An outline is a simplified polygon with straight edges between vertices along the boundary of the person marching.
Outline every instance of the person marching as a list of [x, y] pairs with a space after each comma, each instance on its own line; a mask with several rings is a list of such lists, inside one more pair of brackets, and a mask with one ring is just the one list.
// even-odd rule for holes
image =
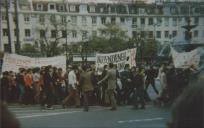
[[132, 82], [131, 80], [130, 65], [128, 64], [126, 64], [124, 68], [124, 72], [123, 70], [120, 74], [120, 76], [122, 84], [122, 91], [121, 89], [122, 93], [121, 91], [122, 99], [121, 97], [122, 103], [123, 104], [125, 105], [130, 103], [130, 95], [132, 90], [130, 89], [132, 89], [131, 86]]
[[133, 85], [135, 89], [133, 90], [135, 90], [134, 93], [134, 97], [133, 97], [134, 99], [133, 104], [135, 109], [137, 109], [139, 105], [141, 105], [141, 109], [144, 109], [145, 107], [145, 100], [144, 93], [145, 95], [144, 84], [144, 74], [142, 73], [142, 69], [137, 67], [138, 68], [134, 68], [133, 73], [132, 79]]
[[110, 99], [111, 105], [112, 108], [109, 110], [117, 110], [117, 106], [114, 94], [116, 87], [116, 78], [117, 80], [116, 76], [117, 77], [116, 73], [117, 75], [115, 68], [114, 69], [114, 65], [113, 63], [109, 63], [109, 69], [106, 75], [102, 80], [97, 83], [100, 84], [105, 81], [107, 80], [108, 82], [108, 89], [107, 87], [108, 91], [108, 94]]
[[92, 80], [94, 76], [94, 72], [88, 69], [87, 66], [84, 65], [82, 68], [83, 71], [80, 76], [80, 80], [79, 83], [82, 89], [83, 101], [84, 107], [84, 111], [88, 111], [89, 110], [88, 106], [89, 104], [89, 100], [90, 96], [92, 96], [94, 88], [93, 87]]
[[145, 72], [146, 77], [145, 84], [145, 89], [146, 93], [145, 91], [146, 95], [145, 93], [146, 97], [146, 100], [149, 101], [151, 100], [147, 92], [149, 85], [151, 85], [157, 95], [159, 95], [159, 91], [157, 89], [155, 85], [155, 78], [157, 77], [157, 73], [155, 69], [154, 70], [153, 66], [150, 66], [149, 69], [148, 68]]
[[[107, 92], [107, 88], [108, 84], [107, 86], [107, 81], [104, 81], [102, 84], [102, 95], [101, 104], [105, 106], [109, 104], [110, 103]], [[100, 80], [101, 80], [106, 76], [108, 69], [108, 65], [104, 65], [102, 74], [101, 75]]]
[[[44, 91], [46, 96], [45, 100], [42, 104], [42, 106], [45, 106], [46, 109], [53, 109], [52, 106], [54, 102], [54, 82], [52, 76], [53, 70], [51, 66], [47, 66], [45, 69], [44, 80]], [[46, 107], [45, 105], [46, 103], [47, 105]]]
[[66, 97], [65, 98], [62, 102], [63, 109], [68, 103], [70, 103], [72, 99], [74, 99], [76, 107], [79, 107], [80, 105], [80, 100], [79, 93], [77, 87], [78, 83], [76, 74], [78, 69], [79, 68], [75, 65], [73, 65], [72, 70], [69, 72], [68, 77], [68, 87], [69, 95]]

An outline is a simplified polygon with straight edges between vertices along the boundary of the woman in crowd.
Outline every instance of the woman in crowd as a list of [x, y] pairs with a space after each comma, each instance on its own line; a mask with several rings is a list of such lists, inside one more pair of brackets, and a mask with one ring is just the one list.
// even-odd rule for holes
[[33, 81], [32, 70], [30, 69], [28, 69], [25, 74], [24, 78], [25, 86], [25, 104], [33, 104], [34, 102], [34, 98], [33, 95], [34, 97], [33, 90]]
[[38, 68], [35, 68], [33, 71], [33, 81], [34, 93], [34, 97], [35, 103], [39, 103], [40, 88], [39, 84], [40, 74], [40, 73]]

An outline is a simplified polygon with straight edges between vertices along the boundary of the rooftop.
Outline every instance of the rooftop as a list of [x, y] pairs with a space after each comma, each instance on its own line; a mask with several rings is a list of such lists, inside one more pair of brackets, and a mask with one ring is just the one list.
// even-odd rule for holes
[[73, 3], [103, 3], [112, 4], [123, 3], [127, 3], [140, 2], [144, 2], [147, 0], [31, 0], [34, 2], [58, 2]]

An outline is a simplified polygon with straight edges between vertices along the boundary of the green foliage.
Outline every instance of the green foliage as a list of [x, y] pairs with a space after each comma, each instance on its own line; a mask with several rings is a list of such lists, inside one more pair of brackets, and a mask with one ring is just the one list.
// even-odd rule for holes
[[[141, 61], [142, 59], [145, 61], [154, 61], [157, 56], [158, 48], [159, 44], [156, 40], [152, 39], [130, 39], [120, 27], [114, 24], [106, 24], [104, 28], [99, 29], [100, 33], [100, 36], [95, 36], [91, 37], [87, 44], [87, 42], [78, 42], [78, 49], [77, 46], [73, 47], [72, 45], [72, 50], [78, 51], [83, 55], [87, 52], [90, 53], [96, 52], [103, 53], [108, 53], [115, 52], [131, 48], [137, 47], [137, 57], [138, 61]], [[76, 50], [79, 49], [79, 46], [81, 46], [81, 50]], [[82, 57], [83, 60], [83, 56]]]
[[157, 42], [155, 40], [151, 39], [149, 39], [149, 41], [148, 39], [146, 43], [145, 41], [144, 48], [144, 56], [150, 58], [155, 58], [157, 55]]
[[157, 57], [158, 50], [158, 46], [159, 42], [155, 41], [157, 40], [151, 39], [142, 40], [144, 39], [139, 39], [132, 42], [136, 42], [137, 52], [137, 62], [143, 61], [147, 62], [151, 62], [150, 63], [154, 61]]
[[21, 52], [30, 53], [34, 53], [39, 52], [35, 46], [36, 45], [30, 44], [25, 43], [27, 44], [23, 44], [21, 51]]
[[56, 56], [61, 54], [63, 50], [63, 47], [59, 45], [59, 42], [57, 41], [51, 41], [43, 40], [45, 41], [41, 41], [40, 44], [40, 49], [42, 50], [40, 50], [42, 54], [48, 57], [51, 57]]
[[62, 24], [56, 20], [56, 19], [55, 15], [51, 15], [50, 19], [51, 21], [52, 26], [53, 26], [56, 33], [56, 37], [48, 37], [47, 34], [49, 29], [47, 28], [49, 27], [46, 27], [45, 32], [45, 37], [41, 38], [39, 41], [40, 47], [40, 51], [42, 55], [47, 57], [51, 57], [59, 55], [63, 53], [65, 48], [64, 49], [61, 43], [60, 44], [60, 40], [62, 37], [61, 38], [59, 34], [58, 34], [62, 29], [64, 26], [65, 28], [64, 24]]
[[99, 29], [99, 30], [101, 34], [100, 36], [94, 36], [89, 40], [88, 45], [88, 50], [93, 52], [93, 51], [105, 53], [112, 52], [120, 51], [128, 48], [128, 38], [124, 31], [122, 31], [120, 27], [114, 24], [106, 24], [104, 28]]
[[20, 52], [18, 53], [25, 56], [35, 57], [39, 57], [43, 55], [41, 54], [39, 49], [38, 48], [35, 44], [23, 44]]
[[80, 47], [78, 47], [84, 43], [80, 42], [77, 42], [79, 43], [70, 43], [72, 44], [68, 46], [68, 51], [70, 51], [74, 53], [76, 53], [80, 52]]

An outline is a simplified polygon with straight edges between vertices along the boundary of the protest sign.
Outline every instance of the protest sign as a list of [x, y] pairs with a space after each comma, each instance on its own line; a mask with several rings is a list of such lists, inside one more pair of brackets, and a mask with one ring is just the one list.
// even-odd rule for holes
[[101, 73], [103, 69], [104, 64], [105, 65], [108, 65], [110, 63], [116, 64], [118, 69], [118, 70], [122, 70], [124, 68], [125, 64], [129, 64], [132, 68], [132, 66], [136, 66], [135, 58], [136, 56], [136, 48], [132, 48], [134, 49], [128, 49], [126, 50], [113, 53], [103, 54], [99, 54], [101, 53], [96, 54], [96, 67], [98, 72]]
[[200, 62], [200, 56], [199, 51], [200, 49], [198, 48], [193, 50], [189, 52], [182, 52], [180, 53], [176, 51], [172, 46], [171, 48], [171, 52], [173, 60], [173, 61], [175, 68], [187, 68], [193, 65], [193, 66], [198, 67]]
[[32, 68], [46, 66], [50, 65], [54, 66], [58, 68], [62, 68], [64, 71], [66, 68], [66, 58], [65, 56], [61, 56], [45, 58], [33, 58], [19, 55], [15, 54], [5, 54], [3, 60], [2, 71], [13, 71], [17, 72], [19, 68], [23, 68], [27, 69], [28, 68]]

